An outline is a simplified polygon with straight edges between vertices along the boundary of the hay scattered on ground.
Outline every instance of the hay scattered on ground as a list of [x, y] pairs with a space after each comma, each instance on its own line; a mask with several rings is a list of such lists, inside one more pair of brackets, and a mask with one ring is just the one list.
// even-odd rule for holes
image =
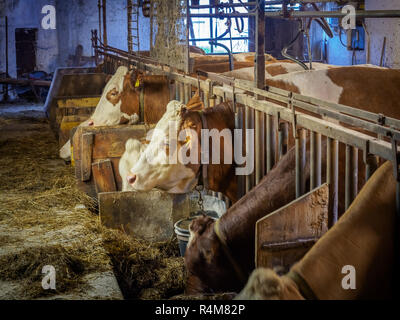
[[[98, 272], [111, 269], [110, 258], [122, 292], [127, 299], [167, 299], [184, 291], [185, 273], [183, 258], [179, 257], [179, 251], [176, 239], [161, 243], [154, 244], [131, 238], [119, 231], [101, 227], [98, 216], [94, 214], [97, 203], [77, 189], [73, 169], [62, 162], [58, 157], [58, 144], [49, 128], [47, 121], [40, 120], [0, 119], [0, 249], [6, 248], [6, 254], [0, 255], [0, 280], [21, 281], [24, 285], [20, 298], [27, 299], [45, 297], [49, 295], [67, 293], [77, 289], [85, 290], [83, 277], [92, 272]], [[53, 265], [57, 271], [57, 291], [44, 291], [41, 286], [42, 268], [46, 265]], [[77, 206], [84, 204], [85, 208], [80, 210]]]
[[161, 243], [151, 243], [141, 240], [132, 238], [117, 230], [103, 229], [103, 243], [111, 258], [114, 266], [114, 271], [116, 275], [121, 289], [127, 299], [167, 299], [178, 294], [182, 294], [184, 290], [186, 276], [183, 258], [179, 256], [179, 251], [176, 238], [174, 238], [169, 241]]

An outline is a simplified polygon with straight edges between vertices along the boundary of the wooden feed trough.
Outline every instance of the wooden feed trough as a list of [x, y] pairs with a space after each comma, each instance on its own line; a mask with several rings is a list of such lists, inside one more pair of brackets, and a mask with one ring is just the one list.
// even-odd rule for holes
[[62, 120], [60, 125], [59, 136], [59, 144], [60, 148], [69, 140], [71, 135], [71, 131], [77, 127], [83, 122], [89, 119], [90, 115], [72, 115], [68, 116], [64, 116]]
[[108, 192], [121, 191], [122, 187], [122, 180], [119, 173], [119, 161], [125, 151], [125, 145], [127, 140], [131, 138], [141, 140], [145, 139], [148, 131], [155, 126], [145, 125], [125, 125], [123, 126], [91, 127], [78, 127], [73, 135], [72, 142], [72, 154], [75, 166], [75, 175], [78, 182], [78, 187], [93, 198], [97, 198], [97, 194], [101, 192]]
[[165, 241], [170, 239], [174, 233], [174, 224], [181, 219], [189, 217], [190, 209], [190, 199], [186, 194], [176, 195], [157, 190], [147, 192], [123, 192], [99, 193], [99, 207], [101, 222], [107, 227], [122, 230], [132, 236], [151, 241]]
[[329, 188], [327, 184], [324, 185], [301, 197], [284, 207], [274, 212], [259, 220], [256, 224], [256, 266], [261, 267], [270, 268], [283, 267], [282, 272], [287, 272], [294, 263], [300, 260], [322, 235], [326, 233], [328, 229], [328, 202]]

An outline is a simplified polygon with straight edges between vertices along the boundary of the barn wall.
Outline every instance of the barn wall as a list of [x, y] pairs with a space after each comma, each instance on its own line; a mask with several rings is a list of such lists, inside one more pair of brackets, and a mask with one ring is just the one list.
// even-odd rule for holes
[[[400, 19], [396, 18], [392, 18], [390, 19], [367, 19], [366, 24], [367, 24], [367, 28], [371, 35], [371, 63], [374, 64], [379, 65], [383, 43], [383, 40], [386, 35], [387, 39], [386, 48], [386, 53], [384, 56], [384, 66], [392, 68], [400, 68]], [[366, 10], [400, 10], [400, 0], [366, 0]]]
[[[83, 47], [85, 56], [92, 56], [90, 29], [98, 29], [98, 15], [97, 0], [0, 0], [0, 73], [5, 71], [5, 28], [4, 17], [8, 15], [9, 25], [9, 72], [12, 77], [16, 77], [15, 28], [38, 28], [37, 54], [37, 69], [52, 72], [58, 67], [67, 66], [69, 55], [74, 55], [76, 48], [80, 43]], [[127, 51], [127, 23], [126, 0], [108, 0], [107, 5], [107, 16], [108, 44]], [[56, 6], [57, 30], [45, 30], [41, 28], [41, 21], [44, 16], [41, 12], [43, 6], [48, 4]], [[149, 19], [140, 16], [141, 50], [149, 50], [149, 43], [147, 38], [149, 34]]]
[[16, 77], [16, 61], [15, 32], [16, 28], [38, 28], [37, 43], [37, 69], [48, 72], [53, 71], [57, 64], [58, 52], [57, 30], [45, 30], [41, 28], [41, 20], [44, 15], [41, 14], [42, 7], [49, 4], [55, 5], [56, 0], [8, 0], [3, 2], [0, 13], [0, 61], [0, 71], [4, 72], [6, 68], [5, 65], [5, 25], [4, 16], [8, 16], [9, 32], [8, 36], [9, 38], [8, 44], [9, 50], [9, 72], [11, 76]]

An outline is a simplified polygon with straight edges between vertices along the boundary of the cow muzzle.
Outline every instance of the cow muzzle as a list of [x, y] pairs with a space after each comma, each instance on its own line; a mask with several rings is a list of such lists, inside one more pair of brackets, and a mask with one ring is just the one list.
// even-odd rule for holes
[[128, 175], [127, 178], [127, 182], [131, 185], [132, 185], [136, 182], [137, 176], [133, 174], [132, 175]]

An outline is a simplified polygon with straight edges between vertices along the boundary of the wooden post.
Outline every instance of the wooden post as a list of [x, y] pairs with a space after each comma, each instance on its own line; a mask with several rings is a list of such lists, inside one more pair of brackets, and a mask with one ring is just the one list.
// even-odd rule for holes
[[92, 155], [93, 151], [94, 135], [93, 133], [86, 133], [82, 135], [81, 160], [81, 181], [85, 182], [86, 181], [90, 180], [91, 174]]

